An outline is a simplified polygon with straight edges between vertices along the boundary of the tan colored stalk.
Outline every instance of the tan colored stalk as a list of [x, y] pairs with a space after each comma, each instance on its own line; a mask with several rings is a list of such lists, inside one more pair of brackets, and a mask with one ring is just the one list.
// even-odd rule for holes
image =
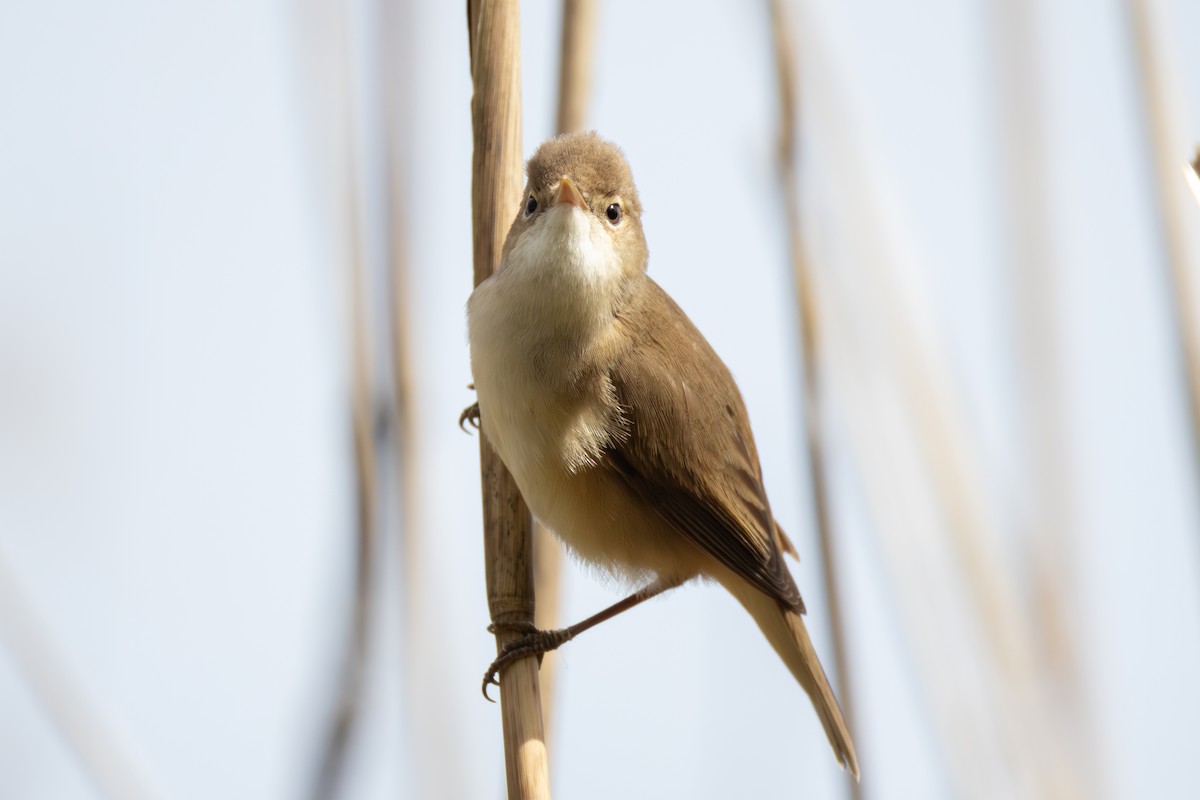
[[154, 796], [120, 745], [119, 739], [98, 713], [67, 669], [62, 656], [52, 645], [4, 561], [0, 557], [0, 646], [7, 650], [16, 668], [28, 685], [32, 694], [61, 735], [66, 746], [78, 760], [83, 771], [99, 795], [110, 800], [151, 800]]
[[563, 0], [556, 131], [559, 134], [581, 130], [585, 126], [590, 88], [595, 36], [596, 0]]
[[404, 32], [412, 21], [412, 8], [404, 4], [386, 4], [380, 10], [380, 81], [382, 97], [382, 121], [387, 180], [385, 186], [385, 217], [387, 248], [387, 274], [389, 357], [391, 369], [391, 428], [401, 509], [397, 533], [400, 541], [403, 601], [406, 611], [405, 628], [411, 638], [415, 632], [415, 615], [422, 589], [419, 517], [418, 464], [415, 387], [411, 371], [412, 339], [409, 324], [410, 314], [403, 164], [408, 116], [402, 98], [406, 93], [402, 81], [411, 71], [408, 55], [410, 42]]
[[[407, 87], [403, 82], [412, 69], [409, 51], [413, 47], [406, 30], [413, 21], [413, 8], [405, 4], [386, 4], [379, 8], [379, 78], [386, 177], [385, 191], [386, 275], [388, 279], [388, 328], [391, 375], [391, 440], [394, 445], [398, 476], [397, 487], [403, 509], [399, 527], [404, 573], [403, 580], [406, 593], [417, 587], [420, 531], [416, 522], [420, 495], [415, 483], [419, 472], [416, 448], [415, 389], [412, 370], [413, 346], [409, 328], [408, 250], [403, 165], [409, 116]], [[406, 594], [406, 604], [416, 599], [412, 594]]]
[[361, 191], [358, 177], [361, 157], [358, 141], [351, 31], [348, 5], [337, 8], [337, 63], [340, 70], [338, 111], [341, 115], [340, 142], [344, 154], [340, 160], [344, 214], [343, 223], [349, 305], [351, 360], [350, 414], [354, 459], [355, 515], [353, 598], [352, 618], [331, 717], [312, 792], [314, 800], [338, 797], [353, 732], [357, 724], [366, 677], [372, 627], [375, 617], [375, 591], [374, 568], [379, 520], [378, 458], [376, 450], [371, 335]]
[[[1016, 783], [1025, 796], [1078, 797], [1060, 751], [1067, 745], [1056, 737], [1040, 680], [1036, 641], [1024, 590], [1006, 544], [1005, 517], [991, 487], [954, 382], [946, 353], [935, 328], [908, 222], [894, 195], [883, 148], [869, 134], [863, 107], [840, 59], [825, 5], [810, 0], [803, 2], [806, 57], [811, 60], [820, 96], [810, 116], [824, 128], [826, 147], [822, 154], [839, 177], [831, 189], [841, 196], [856, 231], [869, 230], [850, 244], [862, 249], [858, 262], [868, 271], [856, 276], [855, 290], [860, 322], [876, 328], [871, 357], [890, 373], [884, 387], [895, 386], [904, 416], [900, 421], [920, 456], [920, 466], [935, 490], [944, 523], [935, 529], [942, 541], [928, 551], [930, 576], [923, 578], [954, 586], [968, 602], [952, 609], [929, 609], [937, 613], [970, 614], [971, 624], [960, 627], [965, 640], [982, 644], [979, 662], [986, 702], [972, 718], [981, 742], [995, 738], [995, 750], [977, 749], [993, 763], [1007, 763], [1006, 780]], [[1004, 796], [999, 784], [994, 788], [978, 787], [983, 796]], [[943, 732], [947, 741], [963, 735], [961, 724]], [[943, 564], [945, 554], [953, 554], [953, 564]]]
[[1185, 175], [1189, 186], [1191, 188], [1193, 196], [1197, 203], [1200, 204], [1200, 148], [1198, 148], [1196, 155], [1191, 164], [1184, 168]]
[[417, 608], [417, 598], [409, 591], [420, 585], [417, 574], [421, 556], [418, 505], [420, 498], [417, 486], [418, 462], [414, 401], [414, 387], [411, 371], [411, 338], [409, 328], [406, 238], [400, 218], [402, 211], [398, 206], [401, 186], [393, 154], [389, 168], [390, 195], [393, 203], [390, 214], [388, 280], [392, 393], [392, 427], [401, 509], [398, 528], [404, 573], [405, 604], [411, 610]]
[[[471, 103], [474, 145], [472, 192], [475, 285], [486, 279], [496, 270], [508, 225], [519, 204], [522, 181], [519, 46], [519, 3], [515, 0], [469, 0], [468, 27], [474, 92]], [[535, 615], [530, 514], [509, 472], [482, 436], [481, 459], [484, 529], [484, 549], [489, 609], [493, 623], [532, 623]], [[509, 800], [549, 799], [548, 763], [544, 739], [537, 658], [523, 658], [502, 671], [499, 679]], [[496, 634], [498, 648], [516, 635], [502, 630]]]
[[353, 318], [353, 348], [352, 423], [354, 450], [355, 504], [354, 596], [351, 625], [332, 719], [313, 794], [314, 800], [338, 797], [351, 738], [357, 725], [366, 678], [374, 613], [374, 568], [378, 527], [378, 482], [373, 411], [365, 323], [361, 315], [365, 286], [356, 283]]
[[907, 430], [901, 401], [887, 376], [872, 368], [868, 355], [854, 351], [853, 314], [845, 300], [818, 284], [818, 293], [826, 313], [823, 339], [828, 360], [829, 386], [843, 420], [889, 579], [895, 598], [893, 608], [915, 665], [924, 708], [930, 716], [941, 747], [951, 795], [966, 800], [997, 800], [1001, 798], [1037, 796], [1026, 773], [1015, 769], [1004, 751], [1005, 714], [996, 714], [997, 700], [988, 664], [979, 650], [968, 645], [975, 622], [970, 606], [963, 602], [962, 587], [946, 578], [956, 567], [941, 538], [939, 512]]
[[412, 3], [385, 3], [378, 7], [374, 28], [377, 32], [380, 141], [385, 179], [382, 200], [385, 252], [383, 269], [386, 325], [376, 327], [390, 367], [386, 388], [382, 374], [376, 388], [377, 403], [386, 394], [389, 411], [386, 439], [378, 444], [388, 455], [381, 459], [381, 567], [398, 576], [396, 591], [381, 578], [379, 602], [398, 602], [403, 684], [400, 717], [412, 745], [405, 753], [416, 797], [464, 797], [468, 778], [462, 771], [442, 769], [439, 763], [461, 763], [467, 756], [458, 718], [445, 710], [457, 688], [449, 680], [445, 662], [453, 655], [441, 646], [444, 621], [427, 612], [432, 575], [426, 563], [427, 532], [423, 526], [420, 486], [422, 455], [416, 396], [419, 391], [412, 372], [414, 348], [408, 234], [405, 188], [407, 158], [412, 147], [413, 25], [416, 10]]
[[1137, 64], [1137, 78], [1140, 82], [1143, 116], [1147, 122], [1153, 176], [1161, 220], [1161, 232], [1164, 242], [1175, 304], [1175, 318], [1184, 362], [1183, 366], [1187, 384], [1194, 453], [1200, 459], [1200, 321], [1198, 273], [1200, 269], [1200, 249], [1196, 211], [1186, 189], [1189, 181], [1180, 177], [1180, 167], [1185, 166], [1190, 146], [1187, 134], [1185, 93], [1179, 83], [1181, 73], [1172, 35], [1178, 29], [1168, 24], [1164, 5], [1153, 0], [1127, 0]]
[[994, 160], [1001, 183], [1000, 250], [1012, 285], [1012, 330], [1021, 377], [1020, 387], [1025, 435], [1023, 453], [1032, 517], [1026, 521], [1025, 547], [1036, 609], [1032, 618], [1040, 639], [1048, 693], [1059, 701], [1049, 705], [1064, 760], [1059, 769], [1072, 772], [1075, 791], [1089, 798], [1101, 798], [1103, 785], [1085, 674], [1078, 650], [1078, 535], [1069, 452], [1070, 419], [1064, 382], [1064, 346], [1059, 325], [1062, 298], [1059, 293], [1052, 178], [1045, 107], [1042, 37], [1038, 19], [1043, 7], [1034, 0], [992, 0], [987, 27], [992, 41], [1000, 151]]
[[[782, 0], [769, 0], [779, 95], [780, 132], [779, 139], [780, 179], [784, 190], [788, 241], [796, 298], [804, 384], [806, 443], [805, 449], [823, 579], [825, 606], [828, 612], [833, 649], [833, 666], [837, 683], [837, 693], [846, 722], [852, 734], [857, 731], [844, 618], [842, 611], [837, 552], [832, 538], [822, 424], [820, 356], [820, 321], [807, 260], [808, 255], [801, 231], [797, 143], [798, 95], [796, 90], [794, 48], [789, 19], [784, 10]], [[846, 783], [850, 797], [859, 800], [862, 796], [862, 785], [848, 776]]]
[[[596, 0], [563, 0], [556, 134], [561, 134], [581, 130], [585, 123], [593, 51], [596, 8]], [[534, 623], [541, 630], [553, 629], [559, 625], [563, 557], [561, 546], [552, 532], [539, 522], [534, 523], [534, 561], [537, 604]], [[541, 673], [542, 700], [544, 723], [548, 734], [553, 716], [552, 712], [556, 677], [557, 653], [551, 652], [544, 656]]]

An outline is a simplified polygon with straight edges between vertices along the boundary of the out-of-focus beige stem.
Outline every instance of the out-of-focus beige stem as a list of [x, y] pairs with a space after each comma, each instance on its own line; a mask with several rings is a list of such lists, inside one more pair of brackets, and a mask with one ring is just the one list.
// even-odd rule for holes
[[[585, 124], [587, 103], [589, 95], [596, 11], [596, 0], [563, 0], [557, 121], [556, 134], [581, 130]], [[539, 522], [534, 523], [534, 561], [537, 604], [534, 622], [538, 628], [546, 631], [559, 625], [563, 558], [561, 546], [552, 532]], [[556, 680], [557, 653], [551, 652], [544, 655], [541, 673], [543, 715], [548, 737], [552, 722]]]
[[1058, 769], [1069, 775], [1076, 796], [1101, 798], [1103, 784], [1086, 677], [1078, 651], [1078, 538], [1074, 485], [1071, 479], [1068, 400], [1064, 379], [1064, 343], [1060, 328], [1059, 261], [1055, 239], [1054, 175], [1048, 139], [1050, 133], [1044, 89], [1043, 5], [1033, 0], [991, 0], [986, 24], [993, 51], [998, 152], [995, 159], [1002, 197], [999, 248], [1013, 290], [1011, 326], [1019, 368], [1023, 429], [1023, 458], [1031, 517], [1026, 521], [1024, 543], [1036, 611], [1031, 617], [1040, 640], [1046, 694], [1058, 700], [1050, 705], [1063, 760]]
[[1187, 138], [1185, 93], [1180, 85], [1179, 59], [1175, 55], [1172, 35], [1177, 29], [1167, 23], [1167, 9], [1158, 0], [1127, 0], [1144, 118], [1147, 124], [1154, 180], [1175, 304], [1175, 314], [1188, 393], [1194, 452], [1200, 460], [1200, 300], [1197, 293], [1200, 288], [1200, 226], [1193, 203], [1188, 200], [1186, 162], [1191, 144]]
[[595, 36], [596, 0], [563, 0], [559, 81], [556, 132], [559, 134], [581, 130], [586, 122], [587, 103], [589, 99]]
[[120, 742], [72, 677], [61, 655], [52, 645], [4, 561], [0, 557], [0, 647], [6, 649], [31, 691], [63, 738], [65, 745], [78, 759], [83, 770], [99, 795], [110, 800], [150, 800], [155, 797], [120, 746]]
[[[474, 283], [478, 285], [496, 270], [507, 228], [520, 202], [522, 170], [521, 152], [520, 57], [519, 3], [515, 0], [469, 0], [468, 13], [470, 59], [474, 88], [471, 105], [474, 141], [473, 176], [472, 180]], [[481, 436], [481, 460], [487, 596], [492, 621], [499, 623], [533, 623], [535, 609], [530, 514], [509, 472], [487, 442]], [[509, 800], [541, 800], [550, 797], [547, 756], [544, 738], [537, 658], [527, 657], [504, 669], [499, 679]], [[496, 635], [498, 647], [517, 634], [501, 632]]]
[[374, 567], [378, 537], [379, 505], [374, 396], [368, 278], [364, 247], [365, 227], [358, 173], [362, 158], [357, 137], [358, 126], [354, 78], [350, 7], [339, 4], [335, 29], [338, 75], [338, 111], [341, 116], [341, 187], [343, 195], [346, 290], [350, 303], [351, 384], [349, 398], [354, 461], [355, 510], [353, 600], [351, 621], [332, 714], [311, 794], [313, 800], [322, 800], [338, 796], [352, 736], [358, 719], [365, 684], [372, 625], [375, 618], [375, 592]]
[[403, 162], [407, 140], [408, 109], [403, 102], [411, 88], [403, 82], [412, 72], [406, 54], [410, 42], [405, 34], [412, 21], [413, 9], [407, 4], [385, 4], [380, 11], [382, 122], [387, 174], [385, 210], [387, 242], [388, 333], [391, 373], [392, 439], [395, 448], [399, 495], [402, 508], [398, 528], [403, 569], [402, 587], [409, 634], [413, 635], [415, 610], [419, 605], [421, 549], [421, 532], [417, 523], [419, 498], [418, 488], [419, 460], [415, 404], [415, 385], [411, 368], [413, 345], [410, 320], [411, 312]]
[[[880, 142], [869, 134], [868, 120], [836, 46], [842, 40], [826, 4], [808, 0], [797, 4], [803, 11], [804, 52], [813, 65], [807, 72], [820, 76], [810, 84], [821, 91], [810, 115], [826, 131], [823, 155], [837, 172], [835, 191], [842, 199], [856, 232], [869, 228], [870, 234], [848, 244], [862, 250], [858, 262], [867, 270], [856, 279], [857, 302], [868, 308], [859, 315], [873, 328], [872, 367], [886, 368], [904, 412], [903, 425], [936, 492], [942, 520], [935, 533], [944, 539], [928, 555], [939, 559], [922, 567], [936, 569], [928, 577], [962, 592], [953, 613], [970, 612], [970, 623], [961, 630], [980, 646], [980, 674], [993, 676], [984, 685], [987, 696], [972, 721], [982, 746], [974, 750], [990, 764], [1008, 766], [994, 772], [1027, 796], [1077, 797], [1060, 751], [1066, 744], [1056, 737], [1040, 679], [1036, 643], [1027, 598], [1008, 547], [1003, 508], [997, 501], [966, 415], [922, 283], [922, 272], [905, 215], [892, 192], [889, 170]], [[942, 731], [947, 740], [963, 738], [964, 725]], [[989, 790], [975, 782], [982, 796], [1004, 796], [1001, 784]], [[962, 777], [968, 786], [974, 765], [966, 765]], [[953, 565], [942, 564], [945, 554], [953, 554]]]
[[1189, 186], [1197, 203], [1200, 204], [1200, 148], [1198, 148], [1196, 155], [1190, 165], [1184, 168], [1185, 175]]
[[[542, 630], [551, 630], [559, 626], [562, 586], [562, 569], [563, 561], [562, 546], [553, 532], [538, 520], [533, 522], [533, 543], [535, 592], [537, 600], [535, 611], [535, 626]], [[558, 653], [551, 651], [543, 655], [541, 674], [541, 694], [543, 713], [543, 723], [548, 742], [552, 733], [554, 701], [557, 680]]]
[[[420, 483], [423, 455], [417, 422], [416, 385], [412, 370], [414, 348], [412, 315], [418, 304], [411, 298], [408, 211], [405, 200], [406, 160], [412, 148], [412, 95], [415, 86], [412, 26], [418, 11], [412, 3], [384, 3], [379, 6], [378, 34], [381, 107], [380, 120], [385, 159], [384, 218], [386, 241], [386, 287], [388, 324], [383, 328], [391, 370], [391, 423], [389, 428], [393, 470], [385, 474], [391, 479], [384, 490], [389, 499], [398, 498], [399, 513], [383, 531], [396, 546], [387, 553], [387, 565], [399, 579], [398, 593], [390, 596], [399, 598], [404, 684], [401, 714], [409, 740], [419, 739], [420, 746], [407, 748], [408, 768], [417, 796], [464, 797], [466, 777], [461, 771], [443, 769], [438, 762], [457, 762], [466, 758], [465, 743], [454, 715], [445, 713], [446, 707], [458, 690], [444, 664], [451, 654], [440, 647], [445, 620], [428, 613], [428, 598], [438, 579], [426, 562], [427, 531], [421, 525], [422, 513]], [[384, 506], [394, 511], [395, 502]], [[428, 758], [434, 752], [442, 759]]]
[[[787, 234], [796, 296], [804, 382], [806, 446], [810, 485], [823, 578], [825, 606], [829, 615], [838, 698], [851, 734], [856, 731], [853, 696], [836, 552], [831, 530], [822, 427], [820, 372], [820, 323], [800, 223], [800, 202], [797, 181], [798, 164], [796, 122], [798, 118], [798, 95], [796, 90], [794, 48], [790, 27], [791, 21], [784, 10], [782, 0], [769, 0], [779, 94], [780, 135], [779, 144], [780, 176], [785, 196]], [[857, 781], [849, 778], [846, 782], [851, 799], [862, 798], [862, 785]]]

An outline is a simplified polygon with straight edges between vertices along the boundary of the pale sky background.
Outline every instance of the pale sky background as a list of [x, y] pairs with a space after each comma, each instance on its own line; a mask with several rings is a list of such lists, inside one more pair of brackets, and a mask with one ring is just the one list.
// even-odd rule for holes
[[[352, 525], [346, 314], [336, 119], [329, 103], [332, 4], [11, 2], [0, 9], [0, 702], [0, 798], [78, 800], [102, 797], [55, 726], [17, 658], [15, 618], [36, 625], [153, 798], [299, 798], [310, 781], [343, 635]], [[1041, 6], [1051, 194], [1070, 479], [1081, 544], [1078, 603], [1103, 777], [1113, 798], [1200, 796], [1200, 520], [1194, 463], [1124, 5], [1077, 0]], [[936, 0], [915, 4], [795, 2], [806, 96], [804, 198], [812, 248], [829, 280], [866, 291], [869, 273], [856, 258], [885, 240], [877, 221], [849, 214], [856, 165], [870, 164], [902, 212], [921, 272], [908, 277], [945, 349], [1004, 513], [1019, 517], [1032, 498], [1018, 400], [1011, 283], [1004, 271], [1003, 186], [989, 4]], [[748, 402], [773, 508], [804, 556], [795, 571], [821, 653], [830, 652], [801, 451], [803, 421], [794, 316], [774, 164], [775, 86], [767, 14], [760, 4], [601, 2], [591, 124], [626, 150], [645, 206], [651, 274], [677, 299], [731, 367]], [[404, 162], [420, 467], [419, 607], [401, 610], [392, 551], [365, 716], [354, 746], [344, 798], [499, 797], [504, 783], [498, 707], [479, 698], [479, 677], [493, 655], [483, 585], [476, 441], [454, 425], [470, 394], [463, 307], [470, 289], [470, 89], [463, 3], [424, 3], [400, 10]], [[689, 586], [583, 636], [563, 650], [550, 767], [559, 798], [837, 797], [842, 778], [807, 701], [743, 611], [718, 588]], [[835, 523], [843, 555], [864, 784], [869, 798], [953, 798], [955, 793], [872, 511], [834, 393], [829, 431]], [[552, 132], [559, 4], [527, 1], [523, 9], [524, 154]], [[1200, 57], [1186, 32], [1200, 30], [1200, 2], [1167, 2], [1190, 140], [1200, 140]], [[573, 621], [613, 601], [620, 591], [573, 567], [566, 577], [565, 617]], [[373, 41], [374, 4], [354, 4], [358, 45]], [[369, 196], [380, 190], [379, 141], [366, 139]], [[839, 106], [850, 108], [854, 131], [839, 130]]]

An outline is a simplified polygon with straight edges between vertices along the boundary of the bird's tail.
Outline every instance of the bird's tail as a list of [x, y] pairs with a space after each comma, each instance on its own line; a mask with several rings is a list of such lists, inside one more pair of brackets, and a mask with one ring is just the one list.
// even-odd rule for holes
[[839, 763], [858, 781], [859, 771], [854, 745], [841, 710], [823, 670], [801, 616], [793, 610], [782, 606], [779, 601], [738, 579], [727, 586], [752, 616], [770, 643], [808, 695], [821, 722]]

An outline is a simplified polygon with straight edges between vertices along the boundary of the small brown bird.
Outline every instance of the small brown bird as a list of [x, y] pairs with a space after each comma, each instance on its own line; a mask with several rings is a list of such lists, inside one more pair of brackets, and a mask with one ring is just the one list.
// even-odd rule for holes
[[716, 579], [745, 607], [811, 700], [840, 764], [859, 777], [852, 739], [803, 622], [804, 604], [782, 554], [796, 552], [771, 514], [746, 410], [730, 372], [685, 314], [646, 273], [648, 256], [641, 220], [642, 209], [628, 164], [619, 148], [592, 133], [564, 135], [544, 143], [529, 161], [523, 201], [504, 244], [499, 271], [474, 289], [468, 308], [471, 360], [478, 403], [463, 418], [478, 416], [484, 434], [513, 475], [531, 510], [582, 560], [644, 587], [622, 602], [564, 631], [532, 632], [508, 645], [486, 675], [484, 691], [496, 672], [515, 659], [553, 649], [576, 634], [659, 593], [697, 577]]

